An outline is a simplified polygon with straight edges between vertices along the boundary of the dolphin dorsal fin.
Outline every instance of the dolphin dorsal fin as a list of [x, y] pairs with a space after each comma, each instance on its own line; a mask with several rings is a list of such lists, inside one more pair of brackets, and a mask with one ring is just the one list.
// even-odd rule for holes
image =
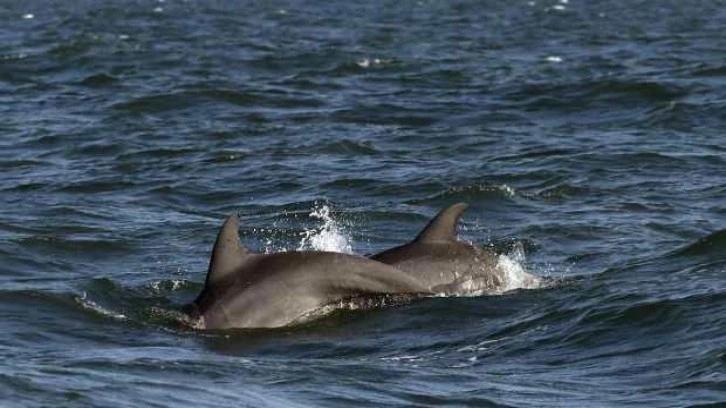
[[242, 264], [247, 256], [252, 253], [242, 245], [239, 236], [239, 217], [236, 213], [228, 217], [222, 226], [219, 232], [213, 248], [206, 280], [206, 284], [215, 283], [220, 281], [233, 272]]
[[446, 242], [456, 240], [456, 230], [459, 219], [461, 215], [469, 206], [465, 203], [457, 203], [444, 209], [434, 218], [428, 224], [414, 240], [418, 242]]

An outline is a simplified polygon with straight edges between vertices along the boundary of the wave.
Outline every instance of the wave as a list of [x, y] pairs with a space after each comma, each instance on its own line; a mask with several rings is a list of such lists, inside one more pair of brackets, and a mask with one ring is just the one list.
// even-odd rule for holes
[[118, 320], [126, 320], [129, 318], [126, 314], [109, 309], [100, 305], [95, 301], [88, 298], [84, 291], [81, 295], [74, 298], [77, 303], [82, 307], [86, 309], [90, 310], [103, 316], [112, 318]]
[[101, 72], [103, 73], [98, 73], [89, 75], [78, 81], [78, 84], [83, 86], [95, 88], [99, 88], [109, 86], [117, 83], [120, 81], [119, 77]]
[[459, 201], [472, 202], [478, 202], [484, 200], [493, 198], [498, 199], [511, 200], [519, 195], [517, 190], [513, 187], [506, 184], [479, 184], [477, 185], [470, 185], [451, 187], [442, 192], [419, 199], [407, 200], [405, 204], [420, 204], [438, 202], [455, 202]]
[[169, 111], [184, 110], [211, 103], [219, 103], [247, 107], [263, 107], [283, 109], [319, 108], [325, 106], [325, 101], [302, 93], [297, 94], [272, 88], [261, 91], [243, 90], [220, 88], [191, 87], [188, 89], [152, 95], [139, 96], [127, 101], [114, 103], [111, 108], [122, 113], [147, 114], [157, 114]]
[[708, 255], [726, 259], [726, 228], [712, 233], [700, 239], [693, 243], [672, 252], [671, 256], [683, 257]]
[[71, 238], [53, 234], [41, 234], [15, 239], [14, 241], [23, 248], [38, 249], [51, 252], [63, 251], [75, 254], [79, 252], [98, 253], [106, 254], [123, 253], [133, 250], [135, 246], [125, 239], [99, 239]]
[[[513, 102], [519, 102], [529, 109], [553, 109], [558, 106], [577, 108], [587, 107], [589, 103], [599, 105], [613, 101], [619, 101], [628, 102], [623, 106], [631, 106], [635, 103], [650, 104], [654, 102], [669, 102], [680, 97], [687, 95], [686, 89], [672, 84], [636, 81], [600, 80], [589, 80], [580, 82], [564, 84], [529, 84], [508, 93]], [[584, 105], [572, 105], [572, 100], [583, 101]]]
[[314, 144], [313, 149], [309, 154], [314, 154], [318, 153], [323, 154], [337, 155], [354, 156], [371, 156], [380, 154], [380, 151], [374, 147], [371, 143], [362, 142], [348, 139], [344, 139], [340, 140], [332, 140]]
[[340, 122], [365, 125], [391, 125], [407, 127], [426, 127], [434, 124], [440, 119], [418, 109], [414, 109], [404, 105], [399, 105], [388, 103], [367, 104], [357, 103], [353, 107], [337, 109], [332, 114], [331, 120]]
[[181, 310], [200, 289], [201, 285], [182, 279], [172, 279], [152, 280], [133, 286], [125, 286], [106, 278], [96, 278], [82, 285], [81, 293], [69, 293], [57, 295], [69, 299], [82, 310], [98, 317], [145, 326], [149, 325], [172, 330], [187, 330], [190, 326], [188, 318]]

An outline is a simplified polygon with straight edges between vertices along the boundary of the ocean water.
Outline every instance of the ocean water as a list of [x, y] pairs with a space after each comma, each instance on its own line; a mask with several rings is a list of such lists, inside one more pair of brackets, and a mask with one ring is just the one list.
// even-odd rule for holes
[[[726, 401], [726, 4], [721, 0], [608, 2], [595, 0], [349, 2], [146, 0], [112, 2], [4, 0], [0, 8], [0, 406], [52, 406], [206, 406], [294, 407], [515, 406], [520, 407], [723, 406]], [[461, 201], [470, 203], [459, 232], [463, 240], [494, 248], [512, 277], [524, 270], [554, 283], [533, 288], [514, 284], [502, 294], [427, 298], [396, 307], [338, 311], [308, 324], [274, 330], [205, 334], [177, 324], [170, 316], [201, 291], [213, 238], [226, 214], [240, 211], [244, 244], [260, 252], [307, 249], [370, 254], [410, 240], [440, 208]]]

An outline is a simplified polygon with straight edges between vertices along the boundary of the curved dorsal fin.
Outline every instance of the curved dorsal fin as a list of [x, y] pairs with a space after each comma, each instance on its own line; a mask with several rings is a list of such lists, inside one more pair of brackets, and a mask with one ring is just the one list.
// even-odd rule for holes
[[434, 218], [428, 224], [414, 240], [418, 242], [437, 242], [452, 241], [456, 240], [456, 230], [459, 219], [461, 215], [469, 206], [465, 203], [457, 203], [444, 209]]
[[206, 284], [218, 282], [236, 270], [244, 261], [246, 256], [250, 255], [250, 251], [242, 245], [239, 236], [239, 217], [236, 213], [228, 217], [222, 226], [219, 232], [213, 248], [206, 280]]

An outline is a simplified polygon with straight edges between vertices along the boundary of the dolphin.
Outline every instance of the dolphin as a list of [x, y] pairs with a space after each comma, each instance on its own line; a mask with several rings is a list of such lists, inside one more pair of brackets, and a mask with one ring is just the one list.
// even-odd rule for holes
[[459, 295], [477, 292], [494, 292], [508, 290], [513, 283], [525, 286], [535, 286], [537, 277], [522, 271], [516, 278], [519, 282], [510, 282], [511, 278], [502, 267], [500, 256], [492, 251], [459, 241], [456, 236], [457, 225], [462, 213], [469, 207], [466, 203], [457, 203], [444, 209], [435, 217], [428, 224], [412, 242], [370, 256], [370, 259], [393, 266], [419, 280], [430, 290], [436, 293]]
[[363, 257], [339, 253], [306, 251], [263, 254], [252, 252], [242, 245], [239, 235], [239, 216], [235, 214], [227, 218], [218, 234], [212, 252], [204, 288], [194, 302], [185, 309], [192, 327], [203, 330], [216, 330], [238, 328], [274, 328], [302, 322], [322, 314], [326, 306], [334, 306], [356, 298], [361, 299], [367, 296], [414, 296], [432, 293], [414, 277], [390, 266]]

